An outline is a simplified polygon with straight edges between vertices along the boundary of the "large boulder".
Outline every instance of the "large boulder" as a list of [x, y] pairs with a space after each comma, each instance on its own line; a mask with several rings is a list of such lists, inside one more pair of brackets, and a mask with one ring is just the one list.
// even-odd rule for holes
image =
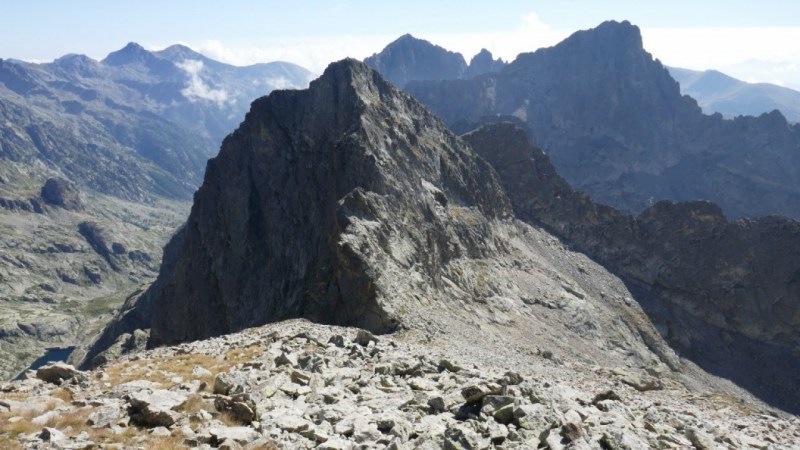
[[68, 210], [78, 211], [84, 208], [79, 191], [74, 183], [68, 181], [60, 178], [51, 178], [46, 181], [41, 190], [40, 194], [43, 200], [47, 203], [54, 206], [58, 206]]

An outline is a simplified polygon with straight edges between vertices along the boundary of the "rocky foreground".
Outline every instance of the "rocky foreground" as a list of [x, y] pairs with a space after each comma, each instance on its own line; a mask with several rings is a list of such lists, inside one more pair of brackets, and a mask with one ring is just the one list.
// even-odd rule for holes
[[27, 380], [0, 385], [0, 448], [130, 448], [165, 449], [169, 448], [414, 449], [536, 449], [792, 449], [800, 443], [800, 419], [767, 409], [756, 402], [696, 386], [689, 389], [677, 374], [666, 370], [613, 369], [571, 361], [569, 357], [540, 349], [510, 357], [476, 341], [474, 347], [454, 341], [450, 335], [411, 331], [377, 337], [363, 330], [318, 325], [297, 319], [215, 338], [128, 355], [100, 369], [83, 373], [61, 363], [28, 373]]

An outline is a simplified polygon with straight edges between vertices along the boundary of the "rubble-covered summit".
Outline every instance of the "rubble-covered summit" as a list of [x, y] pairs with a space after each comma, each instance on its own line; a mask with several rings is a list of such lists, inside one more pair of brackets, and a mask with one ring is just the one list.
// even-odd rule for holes
[[6, 448], [135, 448], [318, 449], [552, 449], [717, 449], [791, 449], [800, 437], [800, 421], [754, 403], [746, 403], [725, 393], [685, 388], [677, 376], [667, 371], [645, 371], [575, 363], [567, 355], [545, 349], [502, 359], [490, 347], [479, 343], [472, 348], [416, 332], [377, 337], [365, 330], [325, 326], [294, 320], [201, 341], [126, 356], [102, 368], [83, 373], [61, 363], [28, 373], [29, 379], [0, 385], [0, 443]]

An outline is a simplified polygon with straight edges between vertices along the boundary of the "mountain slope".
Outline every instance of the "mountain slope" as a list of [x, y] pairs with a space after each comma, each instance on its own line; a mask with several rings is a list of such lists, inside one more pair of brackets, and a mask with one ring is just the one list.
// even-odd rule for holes
[[495, 60], [489, 50], [483, 49], [471, 59], [468, 66], [463, 56], [459, 53], [449, 51], [428, 41], [416, 38], [407, 33], [389, 44], [380, 52], [366, 58], [364, 63], [378, 71], [389, 81], [394, 85], [402, 88], [411, 81], [432, 81], [471, 78], [487, 73], [499, 71], [507, 64], [499, 58]]
[[709, 200], [720, 205], [727, 216], [734, 217], [779, 214], [800, 218], [800, 126], [790, 124], [778, 113], [726, 120], [719, 116], [704, 116], [692, 98], [681, 96], [678, 85], [663, 66], [643, 49], [639, 29], [629, 23], [606, 22], [591, 30], [577, 32], [556, 46], [521, 55], [498, 73], [465, 80], [408, 83], [406, 90], [425, 103], [449, 124], [479, 123], [487, 117], [514, 116], [525, 123], [539, 146], [547, 151], [558, 171], [576, 189], [587, 192], [596, 200], [616, 207], [626, 212], [638, 212], [659, 200]]
[[219, 155], [211, 161], [185, 229], [168, 245], [159, 277], [145, 294], [132, 300], [89, 350], [85, 363], [102, 363], [130, 346], [137, 329], [150, 328], [150, 346], [200, 339], [278, 320], [300, 316], [324, 323], [356, 325], [378, 332], [403, 330], [470, 340], [478, 331], [488, 345], [514, 353], [544, 348], [573, 360], [664, 371], [681, 366], [619, 280], [584, 256], [568, 251], [552, 235], [513, 219], [509, 201], [491, 167], [415, 100], [395, 89], [362, 63], [347, 60], [332, 65], [304, 91], [277, 91], [255, 102], [240, 128], [226, 139]]
[[671, 76], [680, 83], [682, 93], [693, 97], [706, 114], [720, 113], [727, 117], [733, 117], [741, 115], [750, 115], [755, 116], [778, 109], [786, 117], [789, 122], [796, 123], [800, 122], [800, 92], [789, 88], [767, 83], [750, 83], [739, 80], [714, 70], [700, 71], [670, 67], [669, 71]]
[[87, 373], [63, 365], [41, 368], [23, 381], [0, 384], [0, 445], [4, 448], [62, 448], [158, 446], [162, 448], [204, 447], [266, 449], [317, 448], [323, 450], [362, 448], [433, 449], [496, 448], [517, 450], [579, 448], [590, 449], [704, 448], [789, 450], [800, 436], [800, 420], [755, 402], [735, 390], [704, 386], [685, 387], [675, 374], [654, 372], [646, 379], [651, 389], [643, 392], [636, 370], [574, 362], [568, 354], [537, 353], [513, 345], [497, 346], [490, 336], [456, 338], [450, 333], [421, 335], [413, 330], [377, 338], [361, 329], [326, 326], [295, 319], [216, 338], [136, 353]]
[[160, 261], [160, 249], [189, 211], [188, 201], [201, 180], [208, 158], [216, 151], [223, 136], [240, 122], [251, 100], [275, 88], [306, 86], [310, 73], [289, 63], [262, 64], [241, 68], [219, 63], [179, 45], [154, 53], [132, 43], [99, 62], [82, 55], [67, 55], [45, 65], [0, 59], [0, 261], [0, 378], [13, 377], [44, 353], [47, 347], [74, 347], [100, 328], [110, 312], [156, 275]]
[[539, 224], [614, 272], [624, 280], [646, 312], [672, 346], [710, 372], [732, 380], [772, 404], [794, 413], [800, 412], [800, 392], [792, 379], [800, 368], [800, 315], [797, 302], [800, 290], [800, 222], [780, 217], [766, 217], [728, 222], [717, 206], [707, 202], [674, 203], [663, 201], [647, 209], [637, 216], [627, 216], [609, 207], [593, 203], [586, 195], [575, 192], [555, 171], [546, 155], [539, 149], [531, 147], [523, 130], [507, 123], [483, 127], [464, 136], [465, 140], [496, 169], [519, 218], [533, 224]]
[[462, 78], [467, 69], [467, 65], [462, 54], [448, 51], [425, 40], [415, 38], [407, 33], [391, 43], [379, 53], [374, 54], [364, 60], [367, 65], [376, 69], [388, 80], [397, 86], [404, 87], [410, 80], [427, 80], [458, 79]]
[[302, 87], [309, 79], [309, 72], [285, 62], [240, 68], [212, 61], [184, 47], [171, 47], [160, 52], [149, 52], [134, 42], [98, 62], [81, 55], [68, 55], [46, 64], [0, 61], [0, 118], [7, 124], [3, 131], [0, 157], [28, 163], [38, 160], [84, 187], [131, 200], [142, 201], [153, 195], [187, 199], [201, 179], [207, 158], [212, 155], [223, 136], [241, 120], [251, 100], [277, 87]]

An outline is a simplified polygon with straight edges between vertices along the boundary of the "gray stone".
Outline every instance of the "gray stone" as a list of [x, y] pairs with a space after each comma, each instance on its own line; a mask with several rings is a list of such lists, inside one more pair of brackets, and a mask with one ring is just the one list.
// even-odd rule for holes
[[58, 362], [49, 364], [37, 369], [36, 374], [37, 378], [50, 383], [59, 384], [69, 380], [86, 381], [88, 378], [84, 372], [77, 370], [74, 366], [61, 362]]
[[230, 427], [228, 426], [215, 426], [208, 428], [207, 432], [212, 438], [212, 445], [217, 445], [229, 441], [233, 441], [239, 444], [244, 445], [257, 440], [261, 438], [261, 434], [249, 427], [239, 426]]
[[119, 404], [115, 403], [102, 405], [96, 408], [87, 418], [87, 423], [95, 427], [107, 427], [111, 425], [116, 424], [123, 415], [122, 405], [120, 401]]
[[311, 429], [313, 424], [307, 420], [293, 415], [282, 415], [274, 419], [274, 424], [281, 429], [293, 433], [299, 433]]
[[133, 422], [146, 427], [155, 427], [159, 426], [170, 427], [182, 416], [174, 410], [181, 406], [188, 398], [187, 394], [173, 391], [163, 390], [156, 390], [152, 391], [144, 391], [131, 394], [128, 399], [130, 417]]
[[46, 442], [50, 442], [57, 443], [65, 441], [68, 438], [65, 434], [57, 429], [48, 427], [44, 427], [40, 433], [38, 434], [38, 438]]
[[464, 398], [466, 403], [477, 403], [483, 400], [483, 398], [490, 394], [492, 392], [484, 385], [471, 385], [462, 389], [461, 392], [462, 397]]
[[192, 375], [195, 377], [201, 377], [203, 378], [212, 376], [212, 372], [199, 365], [195, 365], [192, 370]]
[[458, 424], [448, 427], [444, 433], [444, 442], [442, 448], [445, 450], [476, 450], [488, 447], [487, 446], [475, 431], [463, 425]]
[[514, 420], [514, 415], [515, 407], [512, 403], [499, 408], [492, 413], [493, 417], [498, 423], [506, 425], [510, 423]]
[[556, 426], [558, 422], [545, 405], [538, 404], [524, 404], [519, 406], [514, 409], [515, 424], [520, 428], [532, 431], [538, 435]]
[[370, 342], [377, 342], [377, 338], [370, 332], [366, 330], [360, 329], [357, 333], [354, 339], [354, 342], [364, 347], [368, 346]]
[[240, 376], [235, 376], [229, 373], [221, 372], [215, 377], [213, 391], [215, 394], [226, 395], [232, 395], [240, 393], [244, 391], [243, 381]]
[[332, 438], [325, 442], [320, 444], [316, 448], [319, 450], [350, 450], [354, 449], [355, 445], [348, 440], [340, 438]]
[[486, 395], [482, 400], [481, 411], [485, 414], [491, 415], [497, 410], [505, 406], [510, 405], [514, 405], [520, 401], [513, 397], [508, 396], [496, 395]]
[[624, 383], [632, 387], [638, 391], [643, 392], [663, 389], [663, 384], [656, 378], [648, 376], [641, 376], [629, 374], [621, 378]]
[[437, 366], [439, 371], [448, 371], [454, 373], [459, 372], [462, 368], [446, 359], [441, 359]]
[[713, 438], [709, 434], [704, 431], [697, 428], [687, 427], [684, 432], [686, 437], [688, 438], [697, 450], [716, 450], [716, 445]]
[[171, 432], [166, 427], [162, 426], [158, 426], [154, 428], [150, 431], [150, 435], [157, 437], [166, 437], [171, 436]]

